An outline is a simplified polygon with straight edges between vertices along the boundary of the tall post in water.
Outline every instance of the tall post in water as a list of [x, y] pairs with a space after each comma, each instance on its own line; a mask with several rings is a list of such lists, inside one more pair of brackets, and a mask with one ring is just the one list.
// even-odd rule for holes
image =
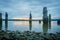
[[47, 11], [48, 13], [47, 8], [48, 7], [44, 7], [43, 10], [43, 31], [45, 34], [48, 30], [48, 18]]
[[30, 11], [29, 23], [29, 28], [31, 33], [32, 25], [32, 16]]
[[2, 29], [2, 13], [0, 13], [0, 32]]
[[8, 15], [6, 11], [5, 18], [5, 29], [7, 32], [8, 26]]
[[49, 14], [49, 21], [48, 19], [49, 23], [49, 29], [51, 29], [51, 14]]
[[44, 7], [43, 10], [43, 23], [48, 23], [48, 18], [47, 11], [47, 7]]
[[60, 25], [60, 18], [58, 21], [57, 19], [57, 24]]

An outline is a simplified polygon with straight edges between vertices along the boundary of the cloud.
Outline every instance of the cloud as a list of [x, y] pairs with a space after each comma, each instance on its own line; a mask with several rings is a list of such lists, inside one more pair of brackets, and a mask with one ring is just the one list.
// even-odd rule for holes
[[[42, 10], [45, 5], [47, 7], [50, 14], [54, 16], [54, 15], [57, 16], [59, 14], [60, 11], [59, 10], [60, 10], [60, 1], [59, 0], [0, 0], [0, 10], [2, 10], [2, 13], [4, 11], [5, 12], [7, 11], [9, 13], [10, 16], [9, 16], [9, 18], [12, 18], [12, 17], [19, 16], [21, 17], [21, 16], [24, 16], [24, 15], [29, 16], [30, 10], [32, 11], [32, 15], [33, 15], [33, 17], [37, 17], [37, 18], [39, 17], [42, 16], [42, 13], [43, 11]], [[57, 15], [54, 14], [57, 14]], [[58, 13], [58, 14], [57, 14]]]

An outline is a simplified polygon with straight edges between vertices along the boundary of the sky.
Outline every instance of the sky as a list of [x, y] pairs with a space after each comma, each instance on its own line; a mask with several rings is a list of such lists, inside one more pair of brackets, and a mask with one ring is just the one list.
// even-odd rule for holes
[[29, 18], [30, 11], [31, 11], [32, 17], [38, 19], [42, 19], [43, 13], [43, 7], [47, 7], [48, 13], [49, 14], [51, 14], [52, 18], [60, 18], [60, 0], [0, 0], [0, 13], [1, 11], [4, 19], [5, 17], [5, 12], [9, 12], [8, 13], [9, 16], [7, 17], [12, 18]]

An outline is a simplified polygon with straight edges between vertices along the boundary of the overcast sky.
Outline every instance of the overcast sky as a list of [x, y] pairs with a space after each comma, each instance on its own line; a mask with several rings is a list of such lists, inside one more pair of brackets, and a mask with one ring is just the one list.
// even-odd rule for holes
[[37, 18], [41, 19], [43, 14], [42, 12], [43, 12], [42, 8], [43, 10], [43, 7], [47, 7], [48, 13], [49, 14], [53, 15], [52, 16], [52, 18], [60, 18], [60, 0], [0, 0], [0, 12], [2, 12], [3, 16], [4, 19], [4, 15], [5, 13], [3, 12], [8, 12], [9, 18], [20, 18], [29, 17], [30, 10], [31, 12], [31, 13], [33, 17], [33, 18]]

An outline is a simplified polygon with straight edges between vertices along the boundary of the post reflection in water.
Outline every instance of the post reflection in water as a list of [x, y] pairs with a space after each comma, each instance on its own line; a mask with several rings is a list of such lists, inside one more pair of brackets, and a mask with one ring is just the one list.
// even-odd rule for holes
[[49, 28], [50, 30], [51, 28], [51, 21], [47, 22], [49, 23], [43, 23], [43, 33], [47, 33]]
[[48, 23], [48, 28], [51, 29], [51, 22]]
[[46, 33], [48, 30], [48, 23], [43, 23], [43, 33]]

